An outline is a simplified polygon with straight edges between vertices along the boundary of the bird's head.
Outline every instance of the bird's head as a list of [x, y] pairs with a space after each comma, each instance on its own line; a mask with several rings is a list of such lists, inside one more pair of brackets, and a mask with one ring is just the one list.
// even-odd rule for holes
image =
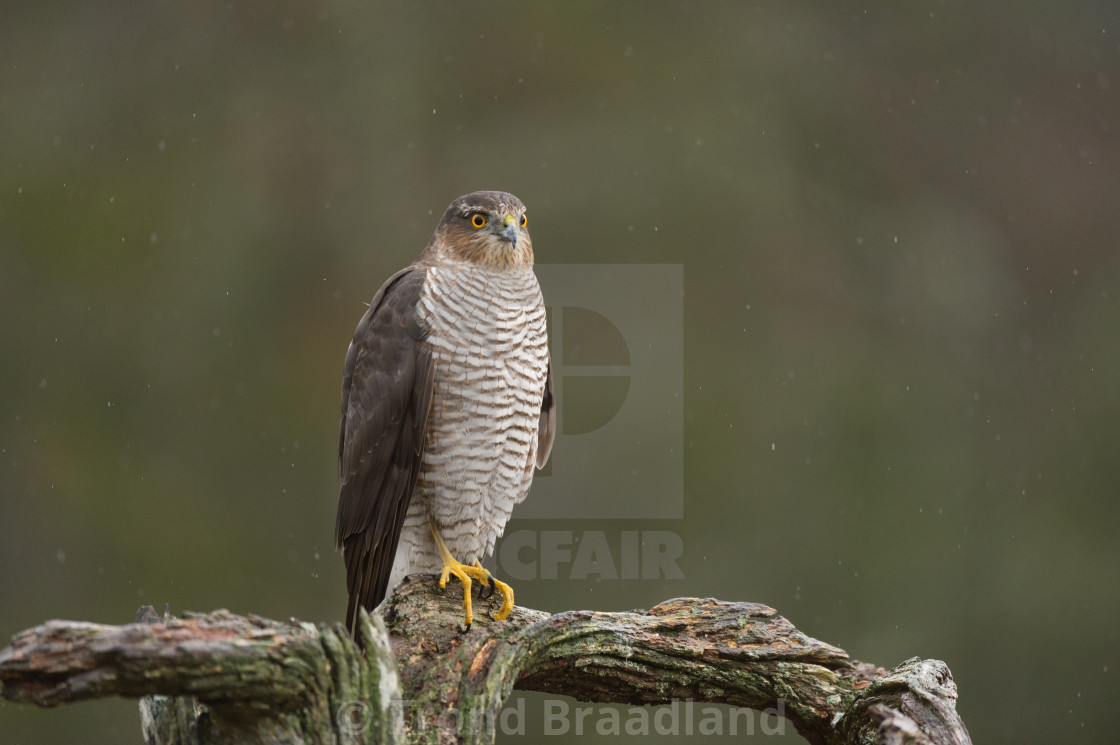
[[533, 263], [533, 251], [527, 227], [526, 207], [517, 197], [509, 193], [493, 191], [479, 191], [457, 198], [446, 210], [433, 236], [428, 250], [436, 252], [442, 258], [479, 264], [503, 266]]

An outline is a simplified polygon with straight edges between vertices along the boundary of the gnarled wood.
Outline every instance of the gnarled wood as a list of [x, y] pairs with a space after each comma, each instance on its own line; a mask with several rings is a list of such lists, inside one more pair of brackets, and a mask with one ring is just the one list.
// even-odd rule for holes
[[350, 640], [342, 627], [241, 617], [223, 611], [181, 619], [149, 617], [142, 623], [119, 626], [53, 621], [18, 634], [0, 656], [0, 678], [4, 698], [46, 706], [109, 695], [141, 697], [144, 728], [149, 742], [202, 744], [224, 742], [350, 743], [367, 742], [492, 743], [496, 713], [513, 688], [566, 695], [597, 703], [666, 704], [676, 701], [716, 702], [757, 709], [777, 707], [811, 743], [921, 743], [962, 745], [970, 740], [955, 710], [956, 687], [944, 662], [914, 658], [889, 671], [851, 660], [843, 650], [805, 636], [769, 606], [691, 598], [669, 600], [645, 612], [571, 611], [554, 615], [517, 607], [505, 622], [489, 622], [480, 606], [473, 629], [462, 632], [460, 594], [440, 591], [426, 578], [403, 584], [374, 617], [360, 623], [364, 651]]
[[[0, 693], [10, 701], [48, 706], [108, 696], [143, 697], [140, 714], [148, 743], [326, 743], [354, 728], [338, 715], [344, 702], [361, 701], [362, 728], [379, 742], [401, 742], [399, 717], [393, 717], [399, 685], [381, 619], [363, 624], [365, 644], [370, 653], [364, 656], [340, 625], [328, 626], [239, 616], [223, 610], [176, 619], [142, 611], [145, 620], [122, 626], [55, 620], [13, 636], [12, 646], [0, 652]], [[338, 742], [364, 742], [363, 738], [338, 737]]]

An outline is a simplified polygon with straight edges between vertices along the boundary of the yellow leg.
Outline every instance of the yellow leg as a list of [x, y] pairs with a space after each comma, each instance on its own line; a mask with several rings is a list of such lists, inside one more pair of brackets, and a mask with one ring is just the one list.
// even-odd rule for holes
[[442, 557], [443, 566], [439, 584], [441, 588], [445, 588], [450, 576], [455, 575], [464, 587], [464, 599], [465, 625], [469, 629], [473, 623], [473, 610], [471, 596], [472, 578], [483, 583], [490, 583], [502, 594], [503, 602], [498, 611], [491, 616], [495, 620], [503, 620], [508, 616], [514, 605], [514, 593], [510, 586], [493, 578], [489, 572], [476, 560], [473, 566], [462, 564], [453, 557], [433, 519], [429, 519], [430, 530]]

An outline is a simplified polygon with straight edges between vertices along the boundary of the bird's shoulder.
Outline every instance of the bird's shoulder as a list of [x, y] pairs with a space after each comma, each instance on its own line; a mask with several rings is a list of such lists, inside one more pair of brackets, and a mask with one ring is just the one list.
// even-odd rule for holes
[[381, 286], [357, 326], [345, 358], [341, 403], [340, 459], [346, 460], [347, 443], [367, 431], [384, 427], [397, 418], [415, 395], [425, 396], [425, 388], [430, 387], [430, 355], [424, 343], [430, 330], [415, 310], [424, 285], [425, 267], [412, 265], [395, 273]]

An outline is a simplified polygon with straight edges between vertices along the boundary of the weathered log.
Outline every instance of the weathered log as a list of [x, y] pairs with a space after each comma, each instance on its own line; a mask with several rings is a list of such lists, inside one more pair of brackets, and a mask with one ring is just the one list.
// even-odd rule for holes
[[[402, 742], [399, 717], [394, 717], [399, 686], [385, 630], [377, 616], [362, 625], [363, 641], [370, 654], [364, 655], [341, 626], [316, 626], [295, 621], [284, 623], [252, 616], [244, 617], [225, 611], [154, 620], [142, 609], [145, 619], [122, 627], [70, 621], [51, 621], [15, 635], [11, 647], [0, 652], [0, 693], [10, 701], [48, 706], [110, 696], [141, 697], [141, 717], [147, 743], [273, 743]], [[362, 701], [360, 728], [338, 717], [347, 702]]]
[[497, 713], [513, 688], [566, 695], [595, 703], [668, 704], [676, 701], [709, 702], [780, 711], [811, 743], [909, 743], [961, 745], [970, 741], [955, 708], [956, 687], [944, 662], [914, 658], [890, 671], [851, 660], [844, 651], [806, 636], [768, 606], [691, 598], [669, 600], [647, 611], [621, 612], [570, 611], [553, 615], [517, 607], [506, 621], [492, 622], [480, 611], [470, 631], [462, 631], [459, 595], [437, 590], [432, 581], [421, 579], [403, 584], [371, 618], [362, 617], [360, 646], [338, 625], [315, 625], [238, 616], [224, 611], [178, 619], [148, 615], [143, 622], [119, 627], [56, 620], [18, 634], [0, 655], [0, 693], [9, 700], [48, 706], [111, 695], [142, 697], [142, 721], [148, 743], [398, 743], [403, 742], [492, 743]]

